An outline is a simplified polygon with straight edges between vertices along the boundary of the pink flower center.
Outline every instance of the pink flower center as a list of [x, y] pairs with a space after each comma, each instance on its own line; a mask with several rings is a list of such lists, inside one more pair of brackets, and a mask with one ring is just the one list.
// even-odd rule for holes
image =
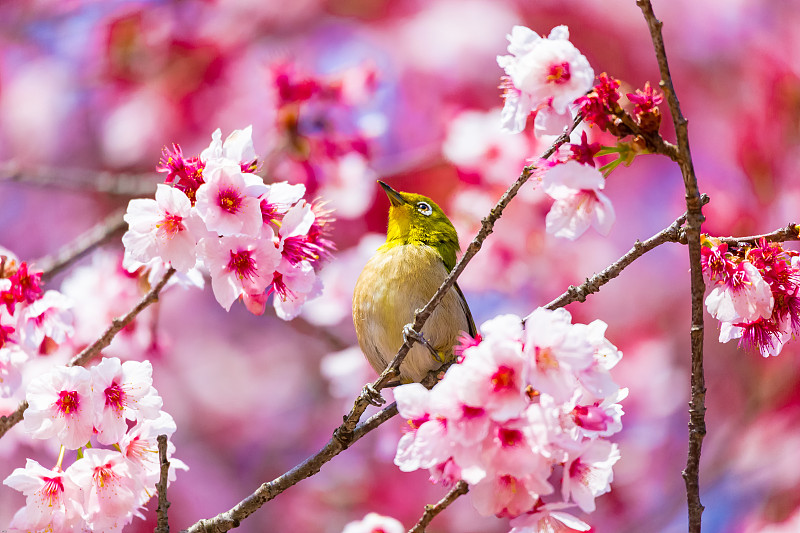
[[505, 475], [500, 477], [498, 481], [499, 485], [500, 485], [508, 490], [513, 493], [516, 492], [516, 483], [517, 479], [510, 475]]
[[462, 412], [463, 418], [472, 419], [480, 417], [484, 415], [485, 411], [483, 408], [464, 405], [462, 408]]
[[514, 387], [515, 376], [515, 372], [513, 368], [503, 365], [501, 365], [496, 372], [492, 375], [491, 380], [495, 392], [496, 392]]
[[119, 412], [123, 410], [126, 395], [120, 385], [115, 380], [110, 386], [106, 388], [104, 392], [106, 398], [105, 405]]
[[183, 219], [181, 216], [172, 214], [167, 214], [157, 226], [160, 232], [165, 233], [167, 237], [173, 237], [184, 230]]
[[227, 267], [229, 271], [236, 273], [240, 280], [243, 279], [251, 279], [257, 275], [256, 270], [256, 264], [251, 251], [247, 250], [242, 250], [235, 253], [232, 249], [230, 252], [230, 259]]
[[221, 209], [228, 212], [228, 213], [235, 214], [239, 211], [242, 203], [242, 198], [235, 189], [230, 188], [226, 189], [220, 189], [218, 194], [217, 201]]
[[417, 430], [422, 425], [430, 420], [430, 415], [426, 414], [421, 417], [413, 419], [408, 419], [407, 421], [408, 425], [413, 429], [411, 430]]
[[564, 63], [551, 65], [549, 71], [547, 78], [547, 82], [559, 85], [567, 83], [571, 78], [569, 62], [562, 62]]
[[93, 481], [95, 485], [99, 488], [104, 488], [106, 484], [111, 481], [115, 477], [113, 472], [110, 467], [110, 463], [102, 466], [96, 467], [93, 474]]
[[60, 412], [64, 415], [68, 415], [72, 412], [77, 410], [79, 406], [79, 396], [77, 391], [59, 391], [59, 398], [55, 404]]
[[608, 424], [613, 419], [603, 411], [599, 406], [592, 405], [590, 406], [576, 406], [572, 412], [573, 419], [576, 425], [590, 431], [606, 431]]
[[47, 502], [49, 507], [52, 507], [58, 504], [61, 494], [65, 491], [61, 477], [57, 477], [53, 478], [43, 477], [44, 485], [41, 491], [42, 496]]
[[523, 435], [521, 431], [515, 429], [511, 429], [501, 428], [498, 432], [498, 438], [500, 442], [503, 447], [511, 447], [519, 445], [523, 439]]
[[576, 459], [570, 466], [569, 472], [570, 478], [577, 480], [582, 484], [588, 486], [593, 474], [593, 470], [590, 465], [585, 464], [580, 461], [580, 459]]

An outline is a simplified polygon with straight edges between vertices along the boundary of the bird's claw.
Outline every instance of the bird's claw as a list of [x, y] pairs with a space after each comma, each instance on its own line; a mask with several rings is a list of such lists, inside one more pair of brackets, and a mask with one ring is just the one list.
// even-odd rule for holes
[[378, 407], [382, 406], [386, 401], [376, 389], [370, 384], [366, 384], [363, 389], [362, 394], [369, 404]]
[[437, 350], [424, 338], [422, 334], [414, 330], [411, 324], [405, 324], [403, 331], [403, 337], [406, 342], [410, 339], [423, 345], [429, 350], [432, 355], [439, 363], [443, 363], [443, 361]]

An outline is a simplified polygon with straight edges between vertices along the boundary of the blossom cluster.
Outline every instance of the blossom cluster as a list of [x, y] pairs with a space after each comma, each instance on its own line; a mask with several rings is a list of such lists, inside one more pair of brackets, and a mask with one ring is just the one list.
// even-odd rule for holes
[[[10, 525], [10, 531], [120, 531], [149, 500], [160, 473], [156, 442], [159, 435], [172, 435], [176, 428], [173, 418], [161, 410], [162, 400], [152, 384], [152, 365], [148, 362], [127, 361], [122, 364], [118, 358], [105, 358], [93, 368], [57, 366], [30, 381], [26, 393], [28, 407], [25, 411], [22, 426], [26, 434], [35, 439], [56, 439], [62, 447], [57, 463], [51, 470], [29, 458], [25, 467], [16, 469], [4, 480], [4, 484], [23, 493], [27, 504], [16, 513]], [[76, 460], [64, 469], [65, 451], [78, 449]], [[186, 468], [180, 460], [171, 458], [171, 468]], [[174, 453], [174, 445], [168, 443], [168, 454]], [[170, 479], [174, 479], [174, 471], [170, 471]]]
[[529, 28], [515, 25], [508, 37], [509, 42], [508, 51], [511, 55], [497, 56], [498, 65], [505, 70], [506, 75], [501, 86], [504, 90], [505, 103], [501, 117], [504, 129], [517, 134], [524, 130], [529, 116], [535, 114], [534, 129], [537, 135], [560, 134], [573, 120], [571, 107], [577, 99], [591, 89], [595, 74], [587, 60], [569, 40], [569, 29], [564, 25], [553, 28], [545, 39]]
[[166, 149], [158, 170], [167, 174], [166, 183], [157, 185], [155, 199], [135, 199], [130, 202], [124, 219], [130, 227], [123, 237], [126, 267], [132, 270], [145, 265], [162, 269], [165, 263], [186, 274], [201, 268], [210, 273], [212, 288], [217, 301], [227, 310], [240, 297], [251, 312], [260, 314], [264, 312], [268, 295], [274, 294], [273, 304], [278, 316], [287, 320], [295, 317], [305, 301], [320, 294], [322, 286], [315, 269], [330, 255], [333, 245], [326, 235], [331, 219], [319, 204], [312, 204], [304, 200], [305, 186], [280, 182], [267, 185], [255, 172], [258, 165], [252, 139], [252, 127], [230, 133], [223, 143], [219, 128], [213, 133], [211, 144], [197, 157], [184, 157], [179, 146]]
[[621, 430], [622, 409], [618, 402], [627, 396], [627, 389], [619, 389], [609, 372], [623, 354], [605, 338], [606, 324], [598, 320], [588, 324], [572, 324], [570, 314], [562, 309], [551, 311], [540, 307], [529, 316], [524, 327], [519, 316], [503, 315], [482, 324], [479, 339], [466, 339], [459, 364], [452, 365], [432, 391], [419, 384], [402, 385], [394, 391], [399, 411], [410, 427], [400, 440], [394, 462], [404, 471], [429, 469], [432, 481], [448, 485], [461, 478], [469, 484], [473, 503], [480, 514], [511, 517], [515, 533], [546, 531], [542, 527], [554, 520], [578, 530], [588, 530], [590, 526], [560, 509], [576, 505], [586, 513], [595, 510], [595, 498], [611, 489], [612, 468], [620, 456], [617, 446], [606, 438]]
[[61, 293], [54, 290], [43, 291], [41, 279], [42, 273], [30, 269], [26, 261], [18, 262], [16, 257], [10, 252], [0, 249], [0, 398], [11, 398], [22, 382], [22, 369], [29, 360], [37, 355], [50, 353], [73, 333], [73, 319], [70, 300]]
[[787, 341], [800, 332], [800, 253], [784, 249], [780, 243], [771, 243], [761, 238], [756, 245], [731, 249], [728, 244], [705, 235], [702, 242], [702, 264], [705, 281], [712, 288], [705, 301], [709, 313], [720, 322], [720, 343], [739, 338], [739, 346], [757, 350], [765, 357], [778, 355]]

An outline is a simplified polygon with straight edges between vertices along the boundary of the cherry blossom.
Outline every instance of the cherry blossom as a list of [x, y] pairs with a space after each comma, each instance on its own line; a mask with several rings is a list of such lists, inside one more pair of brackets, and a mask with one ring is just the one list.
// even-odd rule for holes
[[543, 38], [525, 26], [514, 26], [508, 37], [509, 43], [508, 50], [511, 55], [497, 56], [498, 65], [505, 70], [508, 80], [505, 103], [502, 113], [503, 128], [518, 134], [524, 129], [527, 118], [531, 112], [537, 112], [537, 130], [547, 134], [560, 133], [560, 128], [571, 120], [569, 106], [592, 87], [594, 72], [586, 59], [569, 40], [569, 29], [565, 26], [558, 26], [552, 29], [547, 38]]
[[146, 264], [154, 258], [161, 258], [181, 272], [187, 272], [196, 265], [195, 245], [197, 241], [207, 233], [197, 213], [191, 209], [191, 202], [184, 192], [176, 188], [163, 184], [158, 184], [154, 200], [150, 199], [135, 199], [130, 201], [124, 219], [129, 225], [129, 229], [123, 236], [127, 257]]
[[347, 524], [342, 531], [342, 533], [404, 533], [406, 530], [402, 524], [397, 520], [391, 517], [380, 515], [371, 511], [361, 521], [354, 521]]
[[[218, 238], [203, 238], [198, 245], [206, 266], [210, 270], [214, 295], [222, 307], [228, 310], [236, 299], [245, 294], [261, 294], [272, 281], [274, 271], [277, 267], [280, 260], [280, 253], [273, 243], [271, 238], [256, 238], [242, 235]], [[271, 234], [271, 228], [265, 226], [262, 231]], [[259, 227], [261, 225], [259, 213]]]
[[162, 401], [156, 390], [152, 387], [152, 366], [150, 362], [126, 361], [122, 364], [118, 358], [104, 358], [99, 364], [91, 368], [94, 408], [98, 418], [96, 424], [98, 441], [103, 444], [113, 444], [118, 442], [128, 429], [126, 420], [134, 421], [158, 417], [162, 405]]
[[84, 519], [92, 531], [118, 532], [131, 521], [136, 502], [135, 485], [122, 454], [115, 450], [90, 448], [84, 451], [82, 458], [71, 465], [65, 473], [76, 485], [82, 488], [83, 496]]
[[246, 168], [250, 167], [256, 160], [256, 154], [252, 139], [252, 125], [251, 125], [242, 130], [235, 130], [226, 138], [224, 142], [221, 139], [221, 129], [217, 128], [212, 134], [212, 140], [209, 146], [200, 153], [200, 160], [207, 164], [211, 161], [220, 164], [220, 159], [227, 160], [226, 163], [231, 163]]
[[38, 299], [30, 303], [20, 310], [17, 321], [17, 329], [22, 343], [29, 350], [38, 350], [46, 337], [50, 339], [57, 344], [61, 344], [74, 333], [72, 308], [73, 304], [70, 298], [55, 290], [48, 290]]
[[538, 505], [532, 512], [516, 517], [509, 522], [512, 527], [509, 533], [569, 533], [575, 531], [589, 531], [591, 526], [561, 509], [572, 507], [572, 505], [561, 503], [548, 503], [550, 504]]
[[610, 484], [613, 479], [613, 466], [621, 457], [615, 444], [605, 440], [591, 440], [584, 445], [578, 454], [570, 458], [564, 467], [562, 479], [562, 496], [565, 501], [570, 497], [584, 512], [592, 512], [595, 508], [595, 497], [610, 491]]
[[563, 237], [574, 240], [584, 233], [591, 224], [602, 235], [608, 235], [615, 219], [614, 209], [608, 197], [601, 192], [605, 185], [605, 178], [596, 168], [573, 161], [569, 161], [555, 166], [545, 173], [542, 184], [542, 190], [556, 201], [546, 217], [546, 231], [558, 237]]
[[13, 530], [32, 531], [80, 531], [83, 496], [79, 487], [59, 468], [49, 470], [32, 459], [27, 459], [25, 468], [16, 468], [2, 483], [26, 495], [26, 505], [17, 512], [9, 525]]
[[256, 175], [242, 172], [239, 164], [233, 164], [226, 159], [208, 162], [203, 173], [205, 181], [197, 190], [197, 200], [195, 205], [197, 212], [209, 231], [225, 236], [240, 234], [257, 236], [261, 230], [262, 218], [260, 203], [257, 197], [265, 191], [263, 181]]
[[27, 388], [26, 399], [29, 404], [23, 415], [23, 427], [31, 437], [40, 439], [55, 438], [68, 449], [76, 449], [86, 444], [92, 436], [95, 419], [91, 398], [91, 375], [87, 369], [80, 367], [63, 367], [57, 367], [33, 379]]

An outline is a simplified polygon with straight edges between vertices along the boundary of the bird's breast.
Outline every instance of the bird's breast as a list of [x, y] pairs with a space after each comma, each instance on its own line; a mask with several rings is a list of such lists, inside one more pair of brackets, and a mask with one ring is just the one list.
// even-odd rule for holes
[[[403, 343], [402, 328], [413, 321], [415, 311], [427, 303], [447, 276], [448, 272], [438, 252], [430, 246], [407, 244], [379, 250], [368, 262], [357, 281], [354, 293], [353, 310], [354, 323], [361, 348], [377, 372], [382, 371]], [[456, 342], [461, 331], [466, 331], [468, 326], [457, 292], [452, 288], [423, 327], [423, 334], [432, 345], [446, 355], [452, 354], [452, 347]], [[424, 347], [418, 345], [413, 347], [401, 369], [403, 375], [415, 381], [421, 379], [428, 370], [436, 367], [436, 363]]]

